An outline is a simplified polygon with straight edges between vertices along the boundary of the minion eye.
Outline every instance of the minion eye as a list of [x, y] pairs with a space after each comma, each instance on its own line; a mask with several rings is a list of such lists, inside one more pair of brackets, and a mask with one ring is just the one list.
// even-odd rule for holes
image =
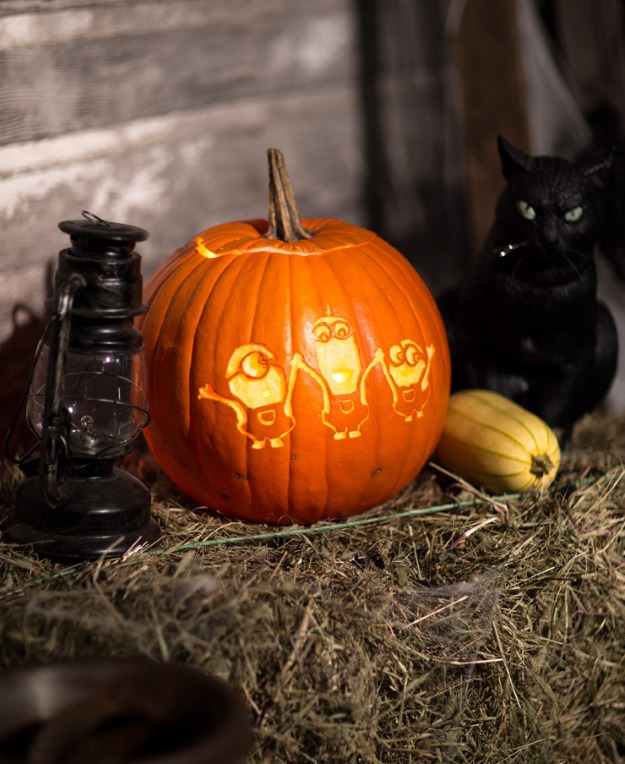
[[408, 345], [405, 351], [406, 361], [410, 366], [415, 366], [419, 359], [419, 354], [418, 349], [416, 345]]
[[390, 348], [389, 356], [392, 364], [398, 366], [402, 364], [405, 360], [403, 348], [399, 345], [395, 345]]
[[334, 336], [341, 339], [347, 338], [351, 334], [351, 330], [349, 324], [344, 321], [336, 321], [333, 326], [334, 332]]
[[569, 223], [573, 222], [577, 222], [582, 217], [583, 213], [583, 208], [579, 205], [564, 212], [564, 219]]
[[324, 342], [328, 342], [332, 335], [332, 331], [329, 325], [325, 323], [321, 323], [314, 327], [313, 332], [317, 340]]
[[269, 365], [267, 356], [262, 353], [255, 351], [244, 357], [241, 363], [241, 369], [249, 378], [261, 378], [267, 373]]
[[534, 208], [527, 202], [523, 200], [517, 200], [517, 208], [520, 213], [525, 219], [530, 220], [534, 220], [536, 217], [536, 212]]

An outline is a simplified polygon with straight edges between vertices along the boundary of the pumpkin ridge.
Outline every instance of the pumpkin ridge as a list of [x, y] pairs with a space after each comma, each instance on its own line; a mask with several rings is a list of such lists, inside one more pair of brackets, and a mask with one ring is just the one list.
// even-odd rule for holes
[[[215, 293], [219, 288], [222, 281], [236, 263], [239, 265], [239, 271], [243, 269], [245, 263], [234, 258], [225, 266], [214, 282], [211, 290], [207, 295], [202, 314], [203, 316], [208, 306], [209, 301], [214, 298]], [[217, 360], [219, 345], [215, 341], [212, 345], [212, 368], [218, 368]], [[223, 310], [220, 315], [213, 334], [217, 337], [221, 334], [220, 330], [225, 319]], [[194, 336], [193, 351], [195, 354], [197, 337], [197, 331]]]
[[[425, 337], [429, 335], [424, 333], [422, 317], [426, 320], [430, 335], [434, 337], [436, 342], [437, 352], [442, 353], [448, 346], [446, 335], [441, 334], [436, 323], [432, 318], [433, 314], [439, 316], [438, 306], [428, 290], [419, 294], [420, 305], [415, 302], [405, 288], [405, 275], [401, 271], [407, 265], [412, 268], [408, 262], [400, 252], [393, 248], [381, 246], [385, 243], [381, 241], [374, 244], [383, 257], [375, 260], [387, 275], [395, 287], [404, 297], [421, 331], [422, 339], [425, 345]], [[443, 428], [442, 424], [440, 431], [430, 430], [428, 440], [423, 448], [432, 452], [435, 448]], [[450, 375], [449, 361], [445, 364], [448, 378]], [[388, 254], [389, 248], [392, 254], [391, 258]], [[448, 350], [444, 355], [448, 359]], [[421, 280], [418, 272], [417, 277]]]
[[[421, 334], [421, 340], [425, 350], [426, 342], [425, 338], [429, 335], [424, 331], [422, 318], [425, 318], [428, 324], [429, 333], [436, 336], [438, 333], [434, 324], [430, 319], [431, 314], [426, 311], [422, 311], [423, 305], [416, 305], [404, 286], [405, 282], [399, 277], [400, 265], [404, 265], [402, 261], [397, 262], [393, 259], [385, 258], [380, 264], [381, 269], [386, 273], [395, 287], [403, 296], [409, 306]], [[426, 443], [424, 450], [431, 452], [433, 451], [440, 434], [431, 429], [429, 435], [429, 439]], [[446, 337], [443, 341], [439, 335], [437, 344], [440, 352], [446, 343]], [[404, 462], [408, 460], [410, 452], [406, 449]], [[403, 257], [397, 250], [397, 254]], [[414, 430], [411, 437], [414, 437]]]
[[[158, 333], [155, 333], [155, 340], [152, 355], [153, 362], [148, 368], [148, 376], [149, 384], [158, 385], [152, 398], [153, 404], [157, 404], [158, 399], [165, 394], [161, 389], [161, 380], [152, 373], [154, 366], [158, 366], [159, 355], [167, 349], [162, 344], [162, 328], [166, 323], [174, 304], [172, 300], [162, 315], [162, 320], [158, 327]], [[196, 269], [192, 267], [180, 280], [180, 273], [172, 286], [167, 279], [161, 283], [158, 290], [152, 295], [152, 303], [159, 298], [163, 299], [167, 298], [168, 288], [178, 290], [190, 280], [194, 279], [198, 282]], [[191, 430], [191, 398], [181, 412], [186, 432]], [[174, 346], [175, 346], [187, 319], [187, 315], [182, 315], [176, 328]], [[179, 487], [190, 495], [195, 492], [195, 486], [193, 492], [178, 480], [173, 480]], [[166, 440], [168, 427], [166, 426], [161, 440]], [[167, 401], [164, 410], [171, 409], [170, 401]], [[150, 442], [150, 432], [148, 431], [145, 436]], [[197, 282], [193, 292], [197, 292], [198, 286]], [[159, 438], [155, 431], [154, 438]], [[186, 258], [185, 263], [190, 262]], [[164, 366], [168, 365], [164, 361]]]
[[[351, 297], [347, 292], [343, 284], [343, 280], [337, 272], [331, 258], [324, 258], [322, 261], [330, 275], [334, 279], [336, 286], [336, 291], [340, 294], [348, 312], [353, 315], [356, 314]], [[363, 339], [363, 332], [359, 323], [354, 322], [353, 331], [357, 338], [357, 344], [362, 357], [362, 351], [364, 344]], [[353, 503], [360, 503], [370, 490], [367, 480], [362, 482], [361, 490], [358, 496], [358, 502]], [[360, 426], [363, 426], [366, 422], [370, 423], [371, 417], [371, 405], [369, 405], [367, 411], [367, 417], [361, 422]], [[366, 364], [362, 358], [363, 368], [363, 374]], [[360, 382], [357, 389], [360, 393]], [[354, 489], [350, 488], [350, 495]], [[331, 489], [328, 494], [331, 495], [332, 491]]]
[[[246, 344], [250, 344], [258, 340], [254, 336], [254, 328], [256, 325], [259, 313], [260, 302], [256, 301], [253, 313], [251, 319], [251, 325], [248, 331], [243, 333], [249, 337], [249, 338]], [[272, 255], [271, 251], [267, 256], [263, 265], [259, 280], [257, 289], [254, 291], [258, 294], [262, 294], [264, 285]]]
[[[411, 446], [414, 435], [414, 428], [411, 428], [410, 441], [407, 448], [403, 450], [401, 461], [397, 458], [389, 469], [395, 470], [395, 477], [392, 495], [396, 494], [406, 483], [404, 476], [406, 472], [406, 466], [410, 459], [412, 450]], [[390, 281], [393, 287], [395, 283], [384, 267], [384, 262], [375, 257], [369, 252], [364, 252], [359, 256], [358, 265], [362, 270], [365, 278], [371, 278], [372, 272], [375, 279], [375, 269]], [[372, 429], [377, 432], [380, 425], [380, 410], [376, 402], [376, 406], [370, 406], [367, 421]], [[395, 304], [389, 299], [386, 289], [381, 294], [394, 318], [396, 325], [400, 327], [402, 322], [399, 318]], [[374, 450], [372, 455], [374, 470], [380, 463], [380, 446], [378, 440], [374, 438], [373, 442]], [[343, 288], [340, 276], [336, 277], [346, 298], [347, 303], [352, 306], [352, 299]], [[357, 327], [359, 336], [362, 340], [360, 346], [365, 346], [365, 338], [361, 327]], [[363, 488], [361, 496], [365, 496], [370, 489], [369, 484], [363, 482]], [[373, 355], [369, 360], [373, 360]], [[382, 349], [386, 352], [386, 348]]]
[[[193, 369], [194, 359], [198, 357], [196, 352], [197, 350], [198, 334], [197, 329], [203, 317], [211, 292], [209, 291], [205, 296], [201, 309], [198, 310], [197, 323], [193, 328], [192, 337], [192, 351], [189, 357], [189, 370], [188, 374], [189, 384], [189, 401], [193, 400], [198, 391], [193, 389]], [[204, 280], [208, 280], [212, 277], [214, 280], [213, 288], [223, 273], [231, 266], [234, 261], [225, 264], [221, 273], [215, 279], [215, 274], [211, 272], [212, 268], [207, 270], [197, 279], [197, 270], [191, 271], [177, 287], [179, 291], [189, 279], [194, 276], [196, 281], [193, 291], [187, 305], [192, 301], [194, 295], [203, 293]], [[175, 345], [180, 342], [181, 331], [189, 329], [187, 324], [189, 320], [188, 311], [181, 315], [179, 324], [176, 330], [175, 339]], [[201, 453], [198, 447], [197, 453]], [[189, 409], [189, 419], [190, 417], [190, 407]]]
[[511, 442], [517, 445], [526, 451], [530, 450], [526, 445], [512, 436], [507, 432], [487, 423], [481, 421], [472, 417], [466, 413], [455, 408], [452, 403], [449, 407], [449, 411], [454, 413], [455, 415], [481, 427], [492, 431], [503, 436]]
[[[250, 499], [253, 507], [257, 502], [258, 488], [258, 483], [254, 474], [253, 465], [254, 461], [251, 457], [253, 444], [251, 440], [246, 438], [245, 444], [244, 455], [245, 460], [243, 473], [247, 478], [247, 485], [249, 489]], [[249, 326], [246, 332], [241, 333], [243, 337], [248, 337], [247, 342], [242, 344], [250, 344], [255, 342], [254, 330], [258, 320], [261, 301], [257, 300], [255, 303]], [[264, 286], [272, 257], [272, 253], [267, 253], [260, 275], [257, 282], [258, 286], [254, 291], [257, 294], [264, 294]], [[275, 475], [279, 475], [279, 470], [276, 468]]]
[[[405, 281], [399, 278], [399, 274], [393, 272], [385, 266], [392, 261], [381, 260], [370, 255], [368, 255], [371, 261], [375, 262], [379, 268], [388, 278], [396, 289], [401, 293], [415, 318], [417, 324], [421, 335], [420, 342], [425, 343], [426, 334], [423, 330], [421, 319], [418, 313], [418, 309], [422, 306], [417, 306], [405, 288]], [[381, 254], [384, 254], [384, 248], [379, 247]], [[394, 268], [398, 267], [393, 263]]]
[[[257, 484], [256, 477], [251, 469], [252, 441], [246, 437], [242, 451], [243, 459], [243, 475], [247, 493], [252, 507], [257, 503]], [[260, 273], [257, 282], [258, 286], [254, 289], [255, 294], [262, 294], [263, 283], [266, 276], [271, 258], [270, 251], [267, 255], [263, 264], [258, 266]], [[248, 330], [242, 333], [242, 337], [248, 337], [248, 344], [254, 341], [253, 333], [258, 314], [259, 301], [256, 301]], [[281, 513], [280, 518], [284, 518], [284, 513]], [[244, 259], [242, 267], [247, 263]]]
[[[293, 330], [294, 322], [292, 293], [293, 295], [293, 274], [292, 261], [287, 259], [288, 304], [285, 308], [285, 315], [288, 315], [289, 321], [289, 338], [287, 352], [289, 358], [293, 358]], [[293, 468], [294, 464], [293, 453], [293, 439], [291, 436], [285, 445], [288, 449], [288, 467], [286, 479], [286, 500], [287, 512], [290, 513], [292, 509], [293, 499], [291, 494], [293, 481]], [[289, 405], [292, 405], [292, 397]]]
[[[240, 269], [243, 264], [235, 258], [226, 264], [215, 280], [211, 289], [206, 294], [202, 310], [199, 312], [198, 323], [193, 332], [192, 359], [200, 358], [200, 354], [196, 352], [198, 339], [198, 334], [197, 327], [202, 321], [210, 300], [214, 297], [216, 286], [233, 266], [238, 262]], [[191, 416], [191, 424], [190, 428], [196, 453], [201, 454], [202, 450], [199, 441], [201, 433], [195, 422], [195, 418]], [[212, 367], [216, 368], [216, 359], [218, 343], [214, 342], [212, 348], [213, 352]], [[215, 331], [215, 336], [219, 336], [219, 329], [224, 319], [223, 312], [219, 318]], [[189, 377], [190, 385], [195, 375], [193, 372], [194, 361], [193, 360], [190, 369]], [[191, 395], [197, 395], [197, 391], [190, 390]], [[212, 269], [207, 272], [208, 275]]]
[[[524, 421], [520, 420], [513, 411], [507, 411], [499, 406], [496, 405], [496, 399], [494, 402], [490, 395], [483, 395], [482, 393], [478, 393], [475, 397], [486, 406], [496, 411], [500, 414], [504, 414], [521, 426], [522, 428], [526, 430], [534, 442], [537, 450], [540, 450], [540, 447], [533, 432]], [[509, 402], [514, 404], [514, 400]], [[490, 391], [482, 391], [485, 393]]]
[[[167, 261], [158, 268], [150, 279], [144, 291], [144, 299], [149, 305], [167, 281], [177, 273], [177, 271], [192, 259], [194, 255], [193, 251], [190, 249], [171, 263]], [[144, 315], [139, 318], [143, 319]]]
[[[330, 497], [330, 490], [329, 471], [330, 467], [329, 460], [329, 451], [327, 442], [324, 438], [323, 465], [324, 463], [324, 478], [323, 482], [324, 490], [324, 498], [322, 504], [323, 508], [316, 519], [327, 516]], [[305, 260], [297, 263], [297, 267], [307, 274], [306, 283], [313, 286], [317, 304], [323, 304], [324, 299], [319, 289], [317, 281], [312, 271], [313, 265]], [[299, 290], [293, 288], [290, 293], [294, 295], [299, 294]], [[291, 267], [291, 273], [293, 274], [293, 267]], [[295, 265], [291, 262], [291, 266]]]
[[[395, 275], [395, 274], [385, 267], [386, 261], [381, 258], [374, 257], [372, 253], [367, 252], [363, 255], [371, 263], [387, 278], [404, 299], [405, 303], [413, 316], [421, 334], [420, 341], [425, 345], [425, 335], [416, 307], [404, 288], [404, 284]], [[415, 432], [415, 428], [411, 428], [410, 441], [410, 446], [402, 451], [402, 456], [401, 467], [398, 471], [398, 476], [404, 475], [408, 463], [411, 458], [412, 447], [410, 447], [414, 438]], [[403, 326], [394, 302], [388, 298], [385, 290], [383, 293], [386, 301], [394, 315], [398, 326]], [[424, 450], [433, 450], [435, 443], [431, 442], [438, 435], [434, 433]], [[383, 249], [378, 246], [377, 249]]]
[[[184, 256], [176, 260], [176, 262], [167, 267], [167, 262], [156, 271], [145, 290], [144, 299], [149, 305], [151, 310], [154, 303], [159, 299], [165, 299], [165, 294], [172, 288], [178, 289], [180, 285], [191, 275], [195, 273], [196, 267], [193, 263], [193, 253], [189, 251], [188, 256]], [[140, 322], [140, 328], [144, 324], [147, 313], [138, 317]], [[169, 312], [169, 305], [167, 310], [163, 311], [161, 325], [165, 320]], [[188, 271], [181, 277], [180, 271], [187, 265], [190, 266]], [[160, 338], [161, 326], [159, 326], [158, 331], [154, 336], [157, 340]], [[153, 311], [150, 317], [152, 320]]]
[[[198, 279], [196, 268], [192, 267], [180, 280], [176, 280], [175, 287], [177, 291], [181, 289], [190, 281], [196, 282], [192, 293], [197, 293], [199, 284], [202, 279]], [[185, 327], [185, 323], [187, 319], [187, 314], [185, 313], [180, 315], [178, 324], [175, 331], [174, 347], [178, 345], [181, 333]], [[175, 305], [171, 300], [162, 316], [161, 327], [167, 323], [173, 310]], [[155, 338], [155, 345], [157, 353], [166, 351], [166, 348], [161, 346], [161, 328]], [[190, 419], [190, 406], [186, 406], [184, 414], [184, 425], [188, 430]], [[152, 298], [157, 299], [162, 289], [167, 290], [168, 279], [166, 279]], [[153, 375], [148, 374], [148, 380]], [[191, 396], [193, 391], [190, 391]]]
[[[386, 278], [395, 286], [396, 284], [395, 280], [384, 266], [384, 261], [380, 262], [380, 258], [375, 258], [371, 253], [366, 252], [363, 259], [365, 259], [376, 268], [383, 273]], [[401, 321], [394, 302], [389, 298], [386, 289], [382, 293], [387, 304], [395, 319], [396, 326], [401, 326]], [[397, 482], [400, 482], [400, 476], [405, 474], [406, 466], [409, 460], [412, 449], [408, 446], [403, 453], [403, 457], [400, 469], [397, 472], [398, 478]], [[412, 306], [402, 289], [400, 292], [412, 310]], [[376, 462], [379, 462], [377, 451], [379, 451], [376, 443]], [[414, 428], [410, 435], [411, 443], [414, 436]], [[423, 333], [421, 329], [421, 324], [417, 321], [419, 324], [419, 330]], [[379, 415], [376, 410], [376, 417]], [[374, 270], [371, 266], [369, 270]], [[397, 487], [399, 491], [401, 486]]]

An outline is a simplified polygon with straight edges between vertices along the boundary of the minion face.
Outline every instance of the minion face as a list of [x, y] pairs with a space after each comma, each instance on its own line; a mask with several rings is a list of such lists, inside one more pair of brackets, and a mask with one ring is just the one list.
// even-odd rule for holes
[[351, 324], [343, 317], [327, 316], [316, 321], [312, 328], [315, 339], [315, 347], [317, 360], [320, 373], [327, 383], [332, 394], [337, 395], [351, 394], [357, 391], [362, 371], [362, 364], [360, 354]]
[[274, 354], [263, 345], [249, 344], [237, 348], [232, 355], [228, 364], [227, 375], [230, 390], [247, 408], [254, 409], [283, 403], [286, 393], [286, 376], [284, 370], [276, 363]]
[[422, 379], [428, 364], [428, 357], [421, 347], [415, 342], [409, 339], [403, 339], [401, 343], [391, 346], [389, 354], [389, 371], [392, 378], [399, 388], [411, 388], [414, 395], [414, 388]]

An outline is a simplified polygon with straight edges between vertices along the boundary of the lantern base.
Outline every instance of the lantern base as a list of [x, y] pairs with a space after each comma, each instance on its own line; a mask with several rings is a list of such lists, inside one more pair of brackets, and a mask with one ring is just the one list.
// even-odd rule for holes
[[50, 508], [44, 498], [39, 475], [25, 479], [18, 488], [14, 513], [4, 524], [3, 537], [8, 541], [24, 545], [32, 545], [38, 555], [56, 560], [69, 562], [122, 556], [134, 545], [152, 543], [160, 537], [160, 528], [150, 516], [150, 492], [137, 478], [117, 468], [113, 468], [109, 475], [90, 477], [68, 477], [62, 484], [63, 502], [58, 508]]

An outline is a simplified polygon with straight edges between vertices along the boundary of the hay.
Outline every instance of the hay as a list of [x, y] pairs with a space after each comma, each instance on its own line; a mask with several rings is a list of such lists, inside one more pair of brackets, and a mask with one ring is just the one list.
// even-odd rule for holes
[[[84, 564], [67, 569], [0, 544], [0, 665], [7, 668], [30, 661], [89, 655], [146, 655], [156, 659], [193, 665], [228, 680], [240, 688], [248, 703], [258, 735], [253, 762], [468, 762], [595, 763], [625, 761], [625, 512], [625, 420], [596, 416], [581, 423], [556, 483], [545, 495], [490, 500], [431, 468], [395, 500], [348, 523], [331, 523], [309, 529], [254, 526], [192, 511], [192, 507], [144, 457], [133, 465], [154, 490], [154, 513], [166, 532], [156, 550], [139, 550], [118, 561]], [[19, 476], [5, 464], [2, 468], [0, 494], [3, 515], [11, 503]], [[419, 515], [420, 510], [443, 506], [445, 510]]]

